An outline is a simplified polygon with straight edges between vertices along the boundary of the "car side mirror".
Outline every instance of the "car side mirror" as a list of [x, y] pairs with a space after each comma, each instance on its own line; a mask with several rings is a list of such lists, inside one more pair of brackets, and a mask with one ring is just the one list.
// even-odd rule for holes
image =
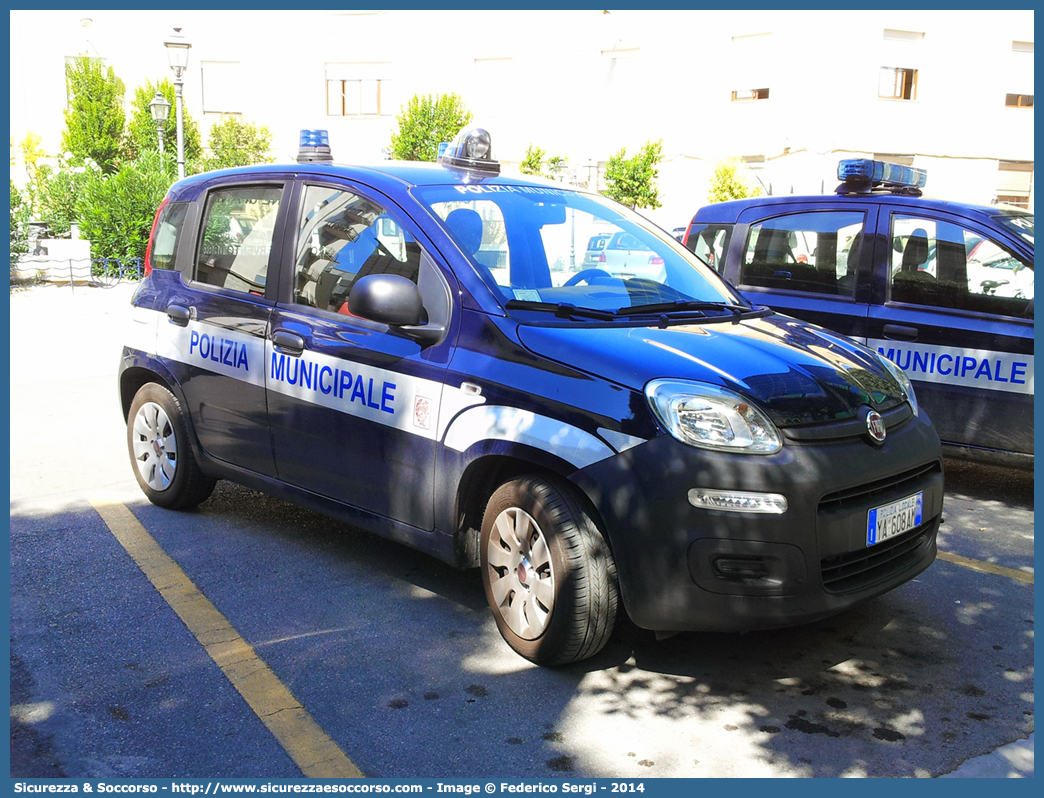
[[349, 295], [348, 308], [351, 314], [366, 319], [386, 324], [394, 331], [413, 339], [426, 346], [436, 343], [443, 337], [446, 328], [436, 325], [430, 325], [419, 287], [412, 281], [399, 275], [385, 274], [373, 274], [362, 277], [353, 284]]

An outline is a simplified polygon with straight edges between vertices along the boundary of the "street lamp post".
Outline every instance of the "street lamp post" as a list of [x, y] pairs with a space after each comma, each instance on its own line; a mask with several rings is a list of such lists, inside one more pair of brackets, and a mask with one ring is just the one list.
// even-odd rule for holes
[[191, 45], [181, 32], [181, 28], [176, 27], [164, 43], [167, 52], [169, 64], [175, 75], [176, 105], [176, 119], [178, 175], [179, 179], [185, 178], [184, 139], [183, 114], [183, 82], [182, 77], [188, 63], [189, 52]]
[[157, 127], [159, 151], [160, 155], [164, 153], [164, 126], [169, 114], [170, 104], [158, 90], [155, 96], [149, 106], [152, 117]]

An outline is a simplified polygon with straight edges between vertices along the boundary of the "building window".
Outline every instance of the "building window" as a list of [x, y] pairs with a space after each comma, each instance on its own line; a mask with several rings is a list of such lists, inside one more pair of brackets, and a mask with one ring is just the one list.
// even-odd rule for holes
[[772, 32], [765, 31], [757, 33], [732, 36], [731, 42], [730, 63], [734, 66], [730, 69], [732, 85], [743, 87], [731, 91], [731, 101], [742, 103], [769, 99], [769, 90], [766, 86], [773, 81], [774, 72], [771, 65], [789, 57], [790, 53], [782, 53]]
[[1032, 190], [1033, 168], [1033, 162], [1007, 161], [1000, 161], [998, 167], [997, 202], [1028, 209]]
[[242, 114], [242, 83], [240, 79], [240, 62], [226, 62], [204, 61], [201, 63], [202, 79], [202, 101], [204, 113], [225, 114]]
[[1005, 103], [1006, 107], [1033, 108], [1033, 94], [1017, 94], [1007, 93]]
[[731, 96], [732, 101], [764, 100], [769, 98], [769, 88], [753, 89], [732, 91]]
[[916, 100], [918, 70], [908, 68], [882, 67], [880, 71], [879, 98], [910, 100]]
[[382, 97], [382, 90], [389, 81], [375, 80], [327, 80], [327, 115], [332, 116], [362, 116], [387, 114], [382, 108], [387, 106], [386, 98]]
[[327, 103], [327, 116], [374, 116], [389, 115], [394, 109], [390, 91], [392, 82], [388, 73], [391, 67], [387, 64], [327, 64], [326, 69]]
[[925, 35], [924, 32], [911, 31], [891, 29], [884, 29], [883, 37], [885, 40], [898, 41], [914, 42], [923, 40]]

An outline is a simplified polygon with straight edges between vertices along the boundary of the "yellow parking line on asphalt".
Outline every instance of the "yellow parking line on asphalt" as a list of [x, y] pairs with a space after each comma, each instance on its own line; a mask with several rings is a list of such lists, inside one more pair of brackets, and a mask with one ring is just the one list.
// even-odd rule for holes
[[937, 554], [938, 558], [947, 562], [982, 572], [1006, 577], [1032, 585], [1034, 581], [1034, 574], [962, 556], [947, 551], [939, 550]]
[[356, 778], [364, 775], [314, 720], [287, 688], [209, 600], [199, 590], [179, 566], [164, 551], [129, 510], [121, 503], [96, 501], [92, 500], [92, 504], [112, 533], [157, 590], [181, 619], [251, 708], [307, 778]]

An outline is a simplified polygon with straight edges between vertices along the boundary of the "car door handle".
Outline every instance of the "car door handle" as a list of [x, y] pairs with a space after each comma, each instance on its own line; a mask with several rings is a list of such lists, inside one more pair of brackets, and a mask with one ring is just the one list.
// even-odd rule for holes
[[883, 333], [885, 337], [892, 340], [913, 341], [917, 339], [919, 332], [917, 328], [908, 326], [887, 324], [883, 328]]
[[192, 314], [189, 308], [175, 304], [168, 305], [167, 312], [168, 320], [174, 324], [185, 327], [191, 318]]
[[283, 330], [277, 330], [272, 333], [271, 339], [276, 349], [286, 354], [294, 356], [298, 356], [302, 354], [305, 347], [305, 343], [303, 337], [297, 334]]

